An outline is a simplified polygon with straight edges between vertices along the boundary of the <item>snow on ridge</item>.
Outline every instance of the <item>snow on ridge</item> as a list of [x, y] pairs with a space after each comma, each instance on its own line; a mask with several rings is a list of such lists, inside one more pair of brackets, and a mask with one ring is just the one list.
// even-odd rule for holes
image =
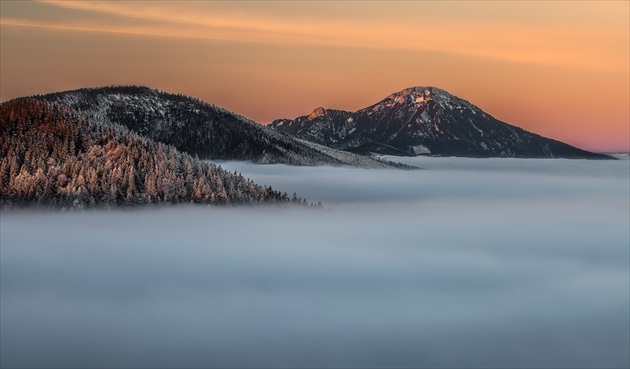
[[414, 86], [391, 94], [385, 99], [374, 105], [379, 111], [382, 104], [391, 105], [391, 102], [405, 102], [407, 101], [416, 105], [420, 105], [428, 101], [432, 100], [436, 102], [444, 109], [452, 110], [453, 109], [470, 109], [474, 115], [475, 114], [482, 111], [481, 110], [466, 100], [460, 98], [439, 87], [429, 86]]

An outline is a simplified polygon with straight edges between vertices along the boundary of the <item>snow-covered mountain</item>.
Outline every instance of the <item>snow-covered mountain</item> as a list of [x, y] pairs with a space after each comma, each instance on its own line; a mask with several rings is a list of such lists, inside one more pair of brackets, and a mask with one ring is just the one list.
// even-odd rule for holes
[[174, 146], [179, 150], [202, 159], [219, 160], [245, 160], [260, 163], [281, 163], [293, 165], [348, 165], [364, 167], [391, 167], [395, 164], [346, 152], [331, 149], [327, 147], [305, 142], [280, 133], [227, 110], [184, 95], [172, 94], [141, 86], [116, 86], [118, 87], [90, 88], [56, 93], [34, 97], [76, 109], [98, 121], [107, 121], [122, 125], [140, 135], [156, 141]]
[[439, 88], [417, 86], [400, 91], [371, 106], [354, 112], [317, 108], [309, 115], [292, 119], [278, 119], [268, 125], [277, 131], [337, 149], [358, 152], [372, 152], [394, 155], [425, 155], [479, 157], [570, 158], [612, 159], [608, 156], [593, 153], [532, 133], [498, 120], [467, 101], [459, 98]]

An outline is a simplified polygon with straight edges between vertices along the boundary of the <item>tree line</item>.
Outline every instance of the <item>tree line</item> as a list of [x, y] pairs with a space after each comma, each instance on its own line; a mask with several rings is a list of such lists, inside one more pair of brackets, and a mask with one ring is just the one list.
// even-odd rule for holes
[[104, 205], [125, 205], [159, 203], [253, 204], [280, 203], [296, 203], [308, 205], [306, 200], [274, 190], [270, 187], [258, 185], [238, 173], [224, 170], [219, 166], [199, 160], [168, 145], [155, 142], [139, 135], [122, 126], [93, 118], [89, 119], [73, 109], [35, 99], [18, 99], [0, 104], [0, 203], [5, 206], [31, 204], [85, 207]]

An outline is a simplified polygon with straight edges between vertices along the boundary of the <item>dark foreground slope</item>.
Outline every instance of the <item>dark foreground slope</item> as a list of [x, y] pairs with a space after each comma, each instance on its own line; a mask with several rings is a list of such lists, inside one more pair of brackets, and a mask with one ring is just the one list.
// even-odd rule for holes
[[269, 126], [277, 131], [337, 149], [359, 152], [373, 152], [395, 155], [420, 155], [482, 157], [557, 158], [613, 159], [609, 156], [593, 153], [529, 132], [496, 119], [470, 103], [438, 88], [432, 87], [412, 87], [393, 94], [378, 103], [355, 112], [318, 108], [309, 115], [293, 119], [278, 119]]
[[175, 147], [179, 150], [202, 159], [217, 160], [242, 160], [260, 163], [280, 163], [294, 165], [349, 165], [363, 167], [391, 167], [393, 163], [388, 163], [328, 148], [320, 145], [306, 145], [301, 141], [294, 138], [277, 132], [226, 110], [191, 97], [163, 92], [145, 87], [133, 86], [90, 88], [56, 93], [35, 97], [82, 111], [85, 115], [119, 124], [140, 135]]
[[99, 205], [121, 205], [162, 203], [258, 204], [276, 202], [290, 202], [286, 195], [254, 183], [235, 173], [226, 171], [215, 165], [200, 161], [172, 147], [140, 136], [119, 125], [86, 117], [69, 108], [34, 99], [19, 99], [0, 104], [0, 206], [33, 204], [81, 207]]

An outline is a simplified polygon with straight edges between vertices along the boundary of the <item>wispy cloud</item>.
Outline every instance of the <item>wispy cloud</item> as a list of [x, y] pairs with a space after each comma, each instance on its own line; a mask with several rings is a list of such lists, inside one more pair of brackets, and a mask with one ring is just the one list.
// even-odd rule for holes
[[535, 28], [498, 21], [490, 23], [473, 20], [465, 20], [456, 25], [444, 23], [442, 19], [426, 18], [421, 25], [387, 20], [375, 21], [359, 17], [350, 18], [342, 22], [314, 17], [288, 18], [268, 13], [260, 14], [241, 8], [230, 11], [218, 11], [198, 5], [192, 8], [170, 3], [138, 2], [89, 2], [41, 0], [46, 5], [110, 16], [109, 22], [36, 20], [9, 18], [1, 18], [2, 25], [8, 26], [44, 28], [62, 31], [87, 32], [158, 37], [177, 37], [203, 40], [358, 48], [446, 53], [460, 56], [488, 58], [512, 62], [560, 66], [564, 68], [575, 68], [599, 70], [618, 70], [627, 66], [628, 57], [616, 46], [628, 42], [628, 37], [604, 30], [596, 35], [580, 27], [570, 26], [540, 25]]

